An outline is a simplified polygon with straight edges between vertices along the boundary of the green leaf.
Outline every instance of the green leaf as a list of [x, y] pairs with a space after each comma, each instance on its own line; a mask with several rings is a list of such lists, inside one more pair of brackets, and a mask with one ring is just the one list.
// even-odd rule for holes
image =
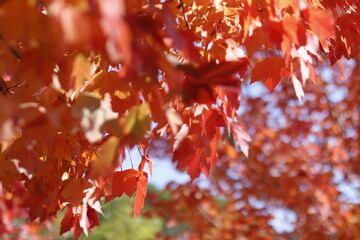
[[150, 125], [151, 121], [150, 114], [151, 114], [150, 107], [148, 103], [143, 103], [143, 104], [136, 106], [132, 107], [129, 111], [128, 113], [123, 120], [125, 121], [123, 126], [124, 128], [123, 133], [126, 135], [131, 136], [133, 141], [137, 142], [141, 140], [148, 130], [150, 130]]

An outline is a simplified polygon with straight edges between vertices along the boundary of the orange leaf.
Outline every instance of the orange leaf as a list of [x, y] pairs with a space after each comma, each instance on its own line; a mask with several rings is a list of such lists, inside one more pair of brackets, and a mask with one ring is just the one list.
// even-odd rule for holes
[[212, 109], [208, 111], [205, 111], [202, 116], [202, 130], [205, 136], [210, 139], [213, 138], [216, 133], [218, 127], [226, 127], [227, 123], [227, 120], [225, 116], [222, 112], [215, 109]]
[[109, 174], [110, 172], [114, 170], [115, 166], [117, 163], [119, 143], [120, 141], [118, 137], [112, 136], [102, 145], [98, 155], [95, 160], [91, 162], [90, 167], [90, 172], [91, 176], [96, 176], [94, 177], [103, 176]]
[[91, 66], [90, 62], [82, 55], [80, 54], [75, 57], [75, 58], [73, 62], [73, 67], [70, 80], [69, 82], [70, 88], [72, 88], [76, 93], [76, 95], [79, 95], [81, 89], [84, 85], [84, 82], [91, 79], [90, 70]]
[[335, 36], [335, 22], [333, 17], [328, 14], [323, 10], [319, 8], [313, 7], [309, 7], [305, 13], [306, 16], [308, 16], [309, 25], [312, 31], [320, 38], [324, 38], [328, 37]]
[[251, 74], [251, 83], [253, 83], [257, 81], [264, 80], [265, 82], [266, 87], [272, 92], [280, 81], [282, 74], [281, 75], [282, 70], [285, 66], [285, 60], [286, 59], [274, 56], [257, 63]]
[[204, 152], [204, 148], [198, 148], [195, 152], [194, 154], [189, 155], [186, 159], [185, 163], [186, 163], [188, 168], [187, 171], [187, 172], [191, 179], [192, 180], [196, 179], [200, 175], [201, 171], [201, 166], [200, 166], [202, 158]]
[[294, 43], [298, 46], [301, 46], [306, 45], [306, 37], [305, 33], [306, 29], [305, 28], [301, 23], [300, 19], [295, 17], [294, 15], [286, 15], [286, 16], [283, 21], [283, 25], [284, 31], [288, 38]]
[[148, 176], [146, 172], [143, 172], [142, 174], [138, 176], [137, 181], [136, 190], [136, 194], [134, 204], [134, 216], [140, 215], [139, 214], [141, 210], [144, 206], [144, 200], [146, 195], [147, 189], [148, 180]]
[[135, 191], [137, 180], [136, 178], [139, 173], [139, 172], [133, 169], [129, 169], [127, 170], [115, 172], [113, 176], [112, 187], [112, 191], [111, 195], [105, 198], [105, 202], [107, 202], [117, 197], [121, 197], [124, 193], [130, 197], [132, 196]]
[[70, 206], [75, 206], [80, 205], [85, 195], [84, 190], [90, 188], [91, 186], [92, 185], [88, 182], [81, 179], [69, 179], [65, 181], [64, 187], [60, 195], [66, 202], [70, 202]]

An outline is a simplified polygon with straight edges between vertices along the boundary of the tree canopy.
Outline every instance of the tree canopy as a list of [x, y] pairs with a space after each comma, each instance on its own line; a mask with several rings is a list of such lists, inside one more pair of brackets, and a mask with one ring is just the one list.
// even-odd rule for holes
[[[180, 227], [178, 234], [164, 234], [163, 239], [175, 239], [180, 235], [185, 239], [273, 239], [281, 236], [270, 223], [276, 209], [284, 209], [294, 214], [293, 230], [286, 234], [293, 239], [359, 239], [359, 198], [349, 199], [349, 191], [358, 193], [359, 174], [360, 50], [360, 2], [355, 0], [64, 0], [0, 0], [0, 174], [0, 236], [6, 237], [16, 233], [20, 240], [38, 236], [39, 222], [47, 224], [60, 210], [66, 212], [61, 224], [60, 233], [72, 230], [75, 237], [86, 234], [99, 224], [98, 215], [102, 213], [100, 200], [107, 202], [124, 195], [134, 198], [133, 213], [139, 215], [146, 199], [150, 201], [150, 209], [143, 214], [165, 218], [168, 228]], [[151, 172], [154, 158], [163, 158], [173, 162], [180, 171], [186, 171], [192, 180], [185, 184], [170, 183], [167, 187], [169, 199], [147, 193], [148, 178], [162, 172]], [[134, 149], [140, 152], [140, 159], [127, 159], [126, 155]], [[201, 184], [200, 174], [208, 178], [208, 184]], [[131, 161], [131, 168], [124, 169], [123, 161]], [[20, 223], [19, 218], [29, 220]]]

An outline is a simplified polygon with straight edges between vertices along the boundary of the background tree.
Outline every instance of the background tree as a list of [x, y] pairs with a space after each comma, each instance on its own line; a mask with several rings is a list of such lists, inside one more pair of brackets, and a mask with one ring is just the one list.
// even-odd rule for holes
[[[162, 226], [162, 219], [158, 218], [147, 219], [141, 216], [137, 217], [133, 217], [131, 202], [128, 197], [123, 196], [103, 205], [103, 215], [99, 215], [99, 220], [100, 226], [95, 228], [93, 232], [87, 237], [84, 236], [80, 239], [109, 240], [113, 239], [126, 240], [130, 239], [137, 240], [143, 240], [154, 239], [156, 233], [160, 231]], [[58, 239], [75, 239], [69, 231], [67, 237], [57, 236]], [[156, 194], [158, 190], [149, 184], [149, 192]], [[62, 217], [58, 216], [57, 219], [56, 226], [59, 228]]]
[[[282, 208], [295, 214], [294, 230], [288, 235], [300, 239], [358, 239], [359, 205], [341, 191], [344, 184], [357, 192], [359, 176], [359, 98], [360, 4], [358, 0], [268, 0], [173, 0], [169, 1], [85, 0], [54, 0], [44, 1], [2, 0], [0, 4], [0, 129], [1, 150], [0, 159], [1, 202], [5, 207], [1, 209], [0, 234], [6, 237], [17, 232], [19, 238], [36, 235], [38, 227], [24, 234], [15, 227], [20, 216], [33, 221], [24, 225], [48, 221], [60, 210], [66, 212], [60, 228], [61, 234], [72, 229], [76, 238], [99, 224], [100, 200], [110, 201], [124, 194], [134, 198], [134, 215], [138, 215], [143, 207], [147, 189], [148, 178], [152, 173], [152, 157], [170, 157], [179, 170], [186, 170], [192, 181], [183, 185], [169, 184], [171, 202], [151, 196], [153, 214], [166, 218], [169, 226], [187, 226], [181, 233], [183, 239], [242, 239], [273, 239], [279, 235], [269, 223], [275, 209]], [[123, 168], [126, 152], [137, 148], [141, 158], [131, 160], [131, 169]], [[203, 173], [211, 183], [200, 189], [198, 177]], [[177, 236], [163, 235], [169, 239]]]

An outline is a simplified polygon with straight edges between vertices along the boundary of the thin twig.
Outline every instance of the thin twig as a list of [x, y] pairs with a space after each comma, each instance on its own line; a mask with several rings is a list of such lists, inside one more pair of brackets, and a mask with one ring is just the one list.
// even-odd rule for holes
[[130, 151], [129, 147], [126, 147], [126, 148], [128, 151], [128, 153], [131, 165], [132, 169], [134, 169], [134, 167], [132, 159], [130, 152]]

